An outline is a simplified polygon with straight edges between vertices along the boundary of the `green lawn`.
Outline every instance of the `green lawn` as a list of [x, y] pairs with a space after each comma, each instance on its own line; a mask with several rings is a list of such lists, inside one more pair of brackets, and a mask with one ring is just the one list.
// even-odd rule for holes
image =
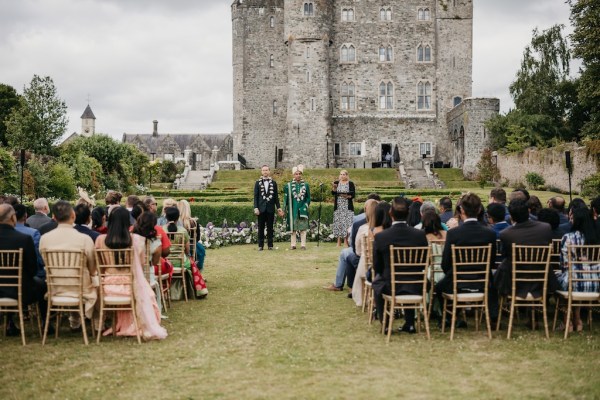
[[154, 398], [189, 399], [294, 399], [473, 398], [600, 398], [600, 330], [574, 335], [564, 342], [559, 333], [546, 340], [541, 331], [530, 331], [519, 323], [510, 341], [505, 339], [506, 332], [495, 333], [490, 342], [482, 332], [459, 330], [454, 341], [434, 327], [431, 342], [422, 335], [395, 334], [387, 345], [376, 324], [369, 326], [366, 318], [342, 292], [327, 292], [320, 287], [333, 280], [339, 251], [334, 245], [309, 243], [307, 252], [286, 250], [287, 245], [279, 243], [276, 251], [257, 252], [253, 246], [239, 246], [209, 251], [205, 274], [211, 294], [205, 300], [175, 303], [165, 323], [170, 335], [165, 341], [138, 344], [131, 338], [105, 338], [100, 345], [84, 346], [79, 335], [62, 330], [59, 339], [51, 338], [44, 348], [38, 338], [30, 334], [27, 347], [21, 347], [19, 338], [0, 338], [0, 399]]

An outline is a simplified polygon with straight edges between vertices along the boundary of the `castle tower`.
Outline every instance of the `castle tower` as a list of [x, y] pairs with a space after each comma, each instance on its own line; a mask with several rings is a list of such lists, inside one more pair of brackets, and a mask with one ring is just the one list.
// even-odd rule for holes
[[95, 134], [95, 120], [96, 118], [88, 104], [83, 113], [81, 117], [82, 121], [81, 135], [87, 137], [91, 136]]
[[287, 104], [285, 135], [282, 140], [283, 154], [278, 154], [281, 165], [289, 167], [298, 164], [304, 164], [311, 167], [327, 167], [328, 140], [331, 136], [331, 111], [329, 85], [329, 48], [331, 41], [332, 20], [334, 13], [334, 2], [327, 0], [310, 1], [300, 0], [287, 0], [285, 4], [284, 39], [287, 46], [287, 62], [288, 74], [287, 91], [288, 95]]

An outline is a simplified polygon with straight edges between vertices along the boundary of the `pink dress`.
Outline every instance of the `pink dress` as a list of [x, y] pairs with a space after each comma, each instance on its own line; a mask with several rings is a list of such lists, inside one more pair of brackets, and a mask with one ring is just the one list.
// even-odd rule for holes
[[[132, 244], [134, 252], [133, 269], [134, 285], [133, 283], [134, 296], [136, 303], [136, 312], [141, 336], [146, 340], [157, 339], [163, 339], [167, 337], [167, 332], [165, 328], [160, 325], [161, 318], [161, 314], [157, 304], [155, 294], [145, 277], [143, 272], [142, 263], [145, 262], [145, 238], [136, 234], [132, 234]], [[136, 336], [135, 327], [132, 313], [129, 311], [117, 311], [116, 334], [119, 336]], [[114, 278], [109, 276], [105, 278], [115, 284], [105, 286], [105, 295], [130, 295], [129, 289], [129, 285], [123, 285], [121, 281], [122, 277], [115, 276]], [[102, 249], [106, 248], [105, 241], [106, 235], [102, 235], [97, 238], [95, 244], [96, 248]]]

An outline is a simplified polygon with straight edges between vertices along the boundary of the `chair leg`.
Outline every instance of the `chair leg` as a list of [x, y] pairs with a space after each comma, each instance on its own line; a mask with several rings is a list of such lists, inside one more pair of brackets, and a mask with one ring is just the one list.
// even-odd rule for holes
[[501, 295], [500, 299], [498, 311], [498, 315], [496, 325], [496, 331], [499, 331], [500, 327], [500, 323], [502, 316], [503, 307], [504, 297], [502, 296]]
[[566, 318], [565, 327], [564, 339], [566, 340], [568, 337], [569, 330], [569, 326], [571, 326], [571, 312], [572, 310], [571, 299], [569, 298], [567, 306], [567, 314]]
[[485, 304], [483, 312], [485, 313], [486, 320], [486, 324], [488, 336], [488, 337], [491, 341], [492, 337], [491, 320], [490, 318], [489, 309], [489, 308], [487, 304]]
[[447, 300], [448, 299], [444, 298], [442, 314], [442, 333], [446, 332], [445, 331], [446, 320], [447, 308]]
[[137, 315], [135, 307], [135, 306], [134, 302], [132, 305], [132, 309], [134, 324], [136, 332], [136, 336], [137, 338], [138, 344], [141, 344], [140, 330], [139, 329]]
[[86, 321], [84, 312], [83, 308], [83, 304], [80, 303], [79, 308], [79, 312], [81, 323], [83, 337], [85, 345], [88, 345], [88, 339], [86, 327]]
[[452, 342], [453, 338], [455, 329], [456, 321], [456, 310], [457, 312], [456, 306], [457, 306], [456, 302], [456, 298], [455, 298], [452, 305], [453, 309], [452, 310], [451, 329], [450, 339]]
[[373, 321], [374, 300], [373, 296], [373, 292], [372, 289], [369, 297], [369, 301], [368, 310], [369, 325], [371, 325]]
[[[50, 308], [51, 310], [50, 301], [49, 304], [47, 306], [47, 310], [44, 329], [42, 340], [42, 345], [46, 345], [45, 344], [47, 338], [48, 328], [50, 320]], [[58, 331], [58, 326], [56, 328]]]
[[556, 329], [557, 320], [558, 316], [559, 308], [560, 298], [555, 296], [556, 302], [554, 317], [552, 329], [553, 333]]
[[62, 315], [60, 311], [58, 312], [57, 313], [57, 320], [55, 330], [55, 339], [58, 339], [59, 328], [60, 326], [61, 317]]
[[549, 330], [548, 325], [547, 314], [546, 301], [544, 300], [542, 307], [543, 308], [542, 313], [543, 311], [544, 328], [545, 330], [546, 338], [549, 339]]
[[383, 315], [383, 319], [381, 329], [381, 333], [384, 334], [385, 332], [385, 327], [387, 319], [386, 320], [387, 314], [387, 307], [388, 301], [386, 300], [384, 300], [383, 311], [382, 309]]
[[389, 314], [388, 325], [387, 340], [386, 338], [387, 343], [389, 343], [392, 331], [392, 328], [394, 320], [395, 302], [390, 300], [389, 305]]
[[184, 295], [185, 302], [188, 302], [187, 283], [186, 279], [187, 277], [187, 273], [185, 267], [182, 266], [182, 283], [183, 287]]
[[104, 322], [103, 320], [104, 314], [104, 310], [101, 305], [100, 309], [99, 322], [99, 328], [100, 328], [97, 333], [97, 345], [98, 343], [99, 345], [102, 334], [102, 330]]
[[510, 306], [509, 322], [508, 326], [507, 339], [510, 339], [512, 331], [513, 322], [515, 307], [514, 303], [514, 299], [512, 299]]
[[25, 330], [24, 319], [23, 315], [23, 311], [21, 307], [19, 307], [19, 317], [21, 332], [22, 343], [24, 347], [26, 345]]
[[427, 307], [427, 305], [425, 302], [422, 304], [424, 316], [424, 320], [427, 338], [429, 340], [431, 339], [430, 335], [429, 318], [429, 311]]

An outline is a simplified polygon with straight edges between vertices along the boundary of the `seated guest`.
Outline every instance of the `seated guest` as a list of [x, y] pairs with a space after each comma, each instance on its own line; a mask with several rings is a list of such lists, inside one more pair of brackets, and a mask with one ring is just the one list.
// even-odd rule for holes
[[[177, 208], [177, 201], [171, 198], [167, 198], [163, 200], [162, 209], [161, 215], [158, 218], [158, 225], [163, 226], [167, 225], [168, 222], [166, 218], [166, 209], [170, 207], [174, 207]], [[178, 223], [179, 226], [182, 223]]]
[[448, 220], [446, 224], [449, 230], [460, 226], [464, 223], [463, 222], [461, 218], [461, 207], [460, 202], [461, 204], [462, 196], [457, 202], [454, 212], [453, 216], [449, 219]]
[[548, 208], [553, 209], [557, 211], [559, 216], [559, 226], [558, 230], [564, 234], [570, 231], [571, 227], [571, 224], [565, 210], [565, 203], [566, 203], [564, 198], [560, 196], [556, 196], [549, 199], [547, 204]]
[[152, 255], [152, 264], [154, 267], [154, 273], [157, 277], [159, 273], [158, 268], [159, 264], [161, 267], [161, 274], [169, 274], [169, 283], [173, 273], [173, 266], [162, 257], [162, 250], [163, 242], [157, 231], [156, 227], [157, 218], [155, 214], [149, 212], [145, 212], [140, 215], [132, 232], [146, 238], [150, 245], [150, 251]]
[[374, 235], [392, 226], [392, 220], [390, 215], [390, 211], [391, 207], [390, 203], [384, 201], [380, 201], [377, 205], [375, 209], [374, 218], [375, 218], [373, 232]]
[[30, 228], [38, 229], [45, 224], [51, 221], [51, 219], [48, 215], [50, 211], [47, 199], [45, 198], [38, 198], [33, 203], [35, 214], [28, 217], [26, 223]]
[[447, 232], [444, 228], [440, 218], [434, 210], [426, 210], [422, 215], [422, 220], [421, 229], [425, 231], [427, 240], [429, 241], [436, 240], [446, 240]]
[[366, 261], [365, 253], [369, 238], [373, 236], [372, 232], [372, 228], [374, 228], [374, 215], [375, 209], [378, 203], [376, 200], [367, 200], [365, 203], [365, 207], [366, 223], [359, 227], [358, 230], [355, 244], [357, 253], [360, 257], [353, 283], [352, 288], [351, 296], [355, 303], [358, 307], [362, 306], [363, 280], [366, 276]]
[[[489, 228], [481, 224], [477, 219], [483, 208], [480, 198], [475, 194], [470, 193], [463, 196], [460, 203], [460, 217], [463, 222], [461, 226], [449, 230], [446, 237], [446, 241], [442, 257], [441, 267], [445, 275], [436, 285], [436, 292], [438, 295], [438, 301], [443, 305], [443, 300], [442, 293], [453, 293], [453, 276], [452, 245], [459, 246], [484, 246], [492, 243], [491, 251], [492, 255], [490, 269], [494, 266], [493, 256], [496, 252], [496, 234]], [[479, 284], [462, 283], [458, 285], [457, 290], [462, 291], [477, 291], [481, 292], [485, 289]], [[490, 317], [493, 319], [497, 318], [497, 309], [493, 308], [498, 299], [490, 295]], [[457, 326], [465, 326], [464, 321], [458, 321]]]
[[537, 216], [539, 222], [543, 222], [547, 223], [551, 226], [552, 232], [552, 239], [562, 239], [564, 234], [560, 228], [560, 220], [559, 213], [555, 209], [549, 208], [544, 208], [539, 211]]
[[17, 218], [17, 222], [15, 228], [19, 232], [26, 234], [32, 237], [34, 244], [36, 252], [37, 262], [37, 270], [36, 277], [42, 280], [46, 280], [46, 275], [44, 267], [44, 262], [39, 251], [39, 244], [41, 235], [40, 235], [39, 231], [33, 228], [25, 226], [25, 224], [27, 217], [27, 208], [21, 204], [17, 204], [13, 206]]
[[537, 220], [537, 215], [539, 211], [543, 208], [539, 198], [535, 195], [531, 195], [527, 203], [529, 208], [530, 218], [530, 219]]
[[414, 227], [420, 224], [421, 220], [421, 207], [423, 204], [422, 198], [415, 198], [410, 204], [408, 212], [407, 222], [409, 226]]
[[91, 212], [89, 207], [85, 204], [82, 203], [75, 206], [74, 210], [75, 214], [75, 223], [74, 228], [79, 232], [87, 235], [95, 242], [96, 238], [100, 235], [100, 233], [89, 228], [88, 226], [91, 221]]
[[[417, 225], [413, 226], [417, 229], [422, 229], [423, 227], [422, 219], [424, 214], [429, 211], [434, 213], [437, 214], [437, 211], [434, 203], [430, 201], [425, 201], [421, 204], [420, 209], [420, 218], [421, 220]], [[441, 219], [440, 221], [441, 225], [443, 229], [447, 231], [448, 229], [447, 225], [441, 222]]]
[[122, 198], [122, 194], [120, 192], [112, 190], [108, 190], [105, 197], [105, 202], [107, 206], [107, 208], [112, 205], [120, 205], [120, 202]]
[[195, 245], [196, 255], [196, 260], [191, 260], [196, 262], [197, 266], [200, 271], [203, 271], [206, 252], [205, 248], [201, 241], [199, 240], [200, 236], [200, 227], [197, 223], [195, 218], [192, 217], [190, 203], [186, 200], [182, 199], [177, 203], [177, 207], [180, 212], [180, 221], [185, 229], [190, 233], [190, 236], [192, 236], [192, 232], [195, 233], [196, 243], [191, 245]]
[[149, 211], [155, 214], [157, 213], [157, 204], [156, 199], [152, 196], [146, 196], [142, 202], [144, 210]]
[[505, 212], [505, 208], [503, 205], [496, 203], [490, 203], [487, 208], [488, 221], [492, 229], [496, 234], [497, 238], [499, 238], [499, 233], [510, 226], [506, 221]]
[[441, 222], [445, 224], [453, 215], [452, 206], [452, 201], [449, 197], [445, 196], [446, 197], [442, 197], [439, 201], [439, 205], [440, 215]]
[[[40, 279], [36, 279], [36, 275], [38, 271], [36, 253], [34, 243], [31, 236], [15, 230], [17, 220], [15, 212], [13, 208], [9, 203], [0, 204], [0, 250], [16, 250], [23, 249], [22, 272], [22, 284], [21, 288], [22, 292], [21, 302], [24, 309], [30, 304], [39, 302], [42, 319], [46, 318], [46, 301], [43, 299], [46, 292], [46, 285], [44, 281]], [[18, 299], [18, 289], [11, 287], [0, 287], [0, 298], [5, 298]], [[6, 333], [11, 336], [18, 336], [20, 332], [13, 323], [11, 318]], [[13, 272], [16, 280], [17, 273]], [[8, 272], [3, 271], [3, 273], [8, 274]], [[13, 313], [9, 313], [9, 318], [12, 314]]]
[[[561, 244], [561, 266], [563, 273], [558, 277], [561, 289], [568, 292], [569, 278], [567, 261], [568, 245], [596, 245], [600, 244], [600, 234], [594, 222], [589, 209], [585, 208], [578, 208], [573, 210], [571, 214], [572, 224], [571, 232], [564, 235]], [[600, 264], [590, 266], [591, 270], [597, 271], [597, 273], [584, 275], [577, 272], [584, 268], [582, 264], [574, 263], [572, 274], [578, 278], [600, 279]], [[573, 290], [579, 292], [587, 292], [598, 293], [600, 286], [600, 282], [577, 282], [576, 286]], [[565, 321], [565, 323], [569, 322], [569, 329], [572, 330], [574, 325], [579, 333], [583, 329], [583, 324], [580, 317], [580, 308], [576, 306], [573, 310], [573, 324], [571, 325], [570, 321]]]
[[506, 191], [502, 188], [495, 188], [490, 191], [489, 199], [488, 200], [488, 204], [498, 204], [502, 206], [505, 211], [505, 221], [510, 223], [510, 215], [508, 211], [508, 207], [506, 206], [506, 202], [507, 198]]
[[[494, 277], [494, 283], [497, 289], [500, 294], [507, 295], [511, 293], [512, 285], [512, 244], [523, 245], [541, 245], [546, 246], [550, 244], [552, 239], [552, 231], [549, 224], [529, 219], [529, 208], [526, 200], [520, 199], [510, 201], [509, 210], [514, 225], [504, 230], [500, 234], [500, 239], [502, 243], [503, 261], [499, 266]], [[530, 292], [533, 297], [538, 297], [542, 295], [543, 286], [538, 282], [521, 282], [516, 289], [516, 295], [525, 298]], [[558, 283], [554, 274], [549, 274], [548, 283], [548, 292], [551, 293], [557, 289]]]
[[[105, 295], [118, 296], [123, 295], [135, 297], [136, 305], [136, 312], [138, 319], [140, 333], [144, 339], [163, 339], [167, 337], [167, 330], [160, 325], [161, 316], [154, 293], [144, 275], [142, 264], [146, 260], [145, 249], [145, 238], [135, 233], [130, 234], [129, 230], [130, 212], [125, 208], [119, 206], [112, 211], [108, 220], [108, 233], [98, 237], [95, 245], [97, 249], [122, 249], [133, 248], [134, 256], [132, 269], [133, 277], [133, 293], [130, 292], [130, 287], [123, 284], [123, 277], [118, 275], [107, 275], [103, 281], [109, 285], [103, 286]], [[116, 334], [120, 336], [137, 336], [132, 311], [117, 311]], [[110, 330], [103, 334], [111, 334]]]
[[[390, 215], [393, 221], [391, 227], [375, 235], [375, 240], [373, 246], [373, 257], [375, 277], [372, 285], [379, 318], [381, 322], [385, 324], [383, 310], [384, 301], [382, 295], [391, 295], [391, 287], [390, 245], [404, 247], [427, 246], [428, 244], [424, 231], [418, 230], [408, 225], [407, 220], [409, 212], [409, 205], [408, 200], [402, 197], [397, 197], [393, 199]], [[396, 287], [396, 295], [408, 294], [421, 295], [423, 290], [422, 285], [414, 284], [403, 284]], [[405, 312], [405, 325], [399, 330], [410, 333], [416, 333], [414, 322], [415, 314], [414, 310], [407, 309]]]
[[106, 214], [106, 210], [102, 207], [95, 207], [91, 213], [92, 225], [91, 229], [101, 234], [105, 234], [107, 231], [106, 221], [107, 217]]
[[[72, 206], [68, 201], [60, 200], [53, 205], [53, 216], [57, 223], [57, 227], [51, 231], [42, 236], [40, 242], [40, 251], [60, 250], [69, 251], [84, 251], [86, 259], [85, 267], [83, 270], [83, 289], [84, 311], [86, 317], [92, 319], [94, 313], [94, 309], [98, 296], [97, 288], [98, 282], [92, 282], [92, 277], [97, 276], [97, 272], [94, 251], [94, 242], [89, 235], [78, 232], [73, 225], [76, 217]], [[55, 292], [51, 295], [59, 295], [67, 297], [78, 297], [78, 292], [71, 286], [65, 287], [54, 287]], [[77, 329], [82, 325], [78, 313], [70, 313], [69, 321], [72, 329]], [[83, 208], [89, 210], [86, 205], [79, 205]]]

